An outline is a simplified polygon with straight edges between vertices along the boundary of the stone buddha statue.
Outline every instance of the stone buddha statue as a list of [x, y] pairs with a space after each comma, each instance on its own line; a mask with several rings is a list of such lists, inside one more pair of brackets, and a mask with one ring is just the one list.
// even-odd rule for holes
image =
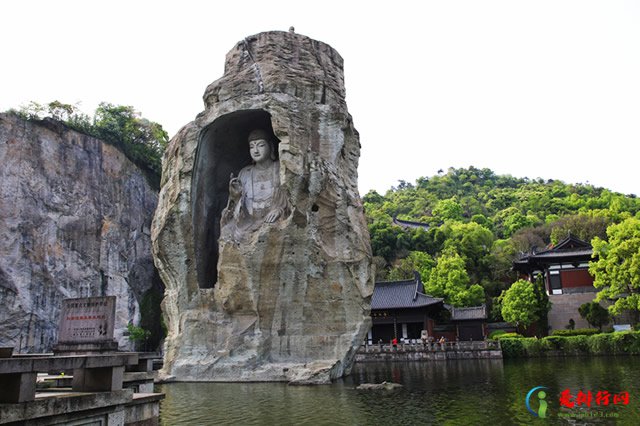
[[288, 209], [288, 202], [284, 193], [280, 188], [279, 173], [279, 163], [276, 159], [275, 143], [266, 131], [259, 129], [252, 131], [248, 136], [249, 147], [249, 153], [253, 161], [251, 165], [244, 167], [236, 178], [231, 174], [229, 185], [229, 201], [223, 216], [228, 220], [235, 220], [239, 228], [246, 228], [252, 224], [272, 223], [283, 217]]

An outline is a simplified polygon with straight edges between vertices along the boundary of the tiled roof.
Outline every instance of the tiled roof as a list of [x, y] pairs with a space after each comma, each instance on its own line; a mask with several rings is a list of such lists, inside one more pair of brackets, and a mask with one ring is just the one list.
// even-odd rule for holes
[[545, 259], [562, 258], [572, 256], [588, 256], [590, 257], [593, 251], [590, 247], [589, 249], [578, 249], [559, 251], [555, 251], [551, 250], [537, 253], [533, 255], [529, 255], [528, 257], [532, 257], [538, 259]]
[[451, 320], [468, 320], [487, 319], [486, 305], [482, 304], [484, 305], [473, 307], [465, 307], [461, 308], [451, 307], [449, 309], [451, 313]]
[[407, 228], [422, 228], [426, 230], [430, 229], [430, 225], [427, 223], [413, 221], [398, 219], [398, 218], [394, 216], [392, 220], [394, 224]]
[[570, 235], [554, 247], [541, 251], [524, 254], [517, 260], [513, 262], [514, 269], [521, 270], [529, 270], [538, 266], [556, 262], [580, 262], [589, 261], [593, 251], [590, 244]]
[[569, 236], [567, 237], [552, 248], [550, 249], [553, 251], [567, 250], [578, 249], [591, 249], [592, 247], [590, 243], [577, 238], [569, 234]]
[[422, 283], [418, 275], [415, 279], [409, 280], [386, 282], [379, 282], [375, 284], [372, 300], [371, 310], [384, 309], [414, 308], [430, 306], [442, 302], [443, 298], [435, 298], [427, 295], [422, 292]]

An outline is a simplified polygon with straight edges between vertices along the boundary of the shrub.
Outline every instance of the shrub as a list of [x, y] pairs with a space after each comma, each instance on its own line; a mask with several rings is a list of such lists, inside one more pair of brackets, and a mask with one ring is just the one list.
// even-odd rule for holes
[[504, 358], [527, 356], [542, 356], [546, 351], [559, 350], [570, 355], [584, 354], [597, 355], [622, 354], [640, 354], [640, 332], [630, 332], [625, 332], [590, 335], [563, 336], [553, 335], [541, 339], [533, 338], [508, 338], [504, 339], [500, 338]]
[[141, 327], [133, 325], [131, 322], [127, 326], [127, 330], [129, 334], [129, 338], [135, 345], [138, 351], [144, 347], [146, 342], [149, 338], [151, 336], [151, 332]]
[[595, 328], [583, 328], [581, 329], [561, 329], [553, 330], [551, 334], [553, 336], [567, 336], [588, 335], [594, 335], [602, 332]]
[[564, 352], [579, 353], [589, 353], [589, 340], [594, 336], [580, 335], [576, 336], [568, 336], [564, 337], [563, 348]]
[[613, 353], [612, 349], [611, 340], [608, 335], [604, 334], [593, 336], [589, 341], [589, 351], [594, 354], [602, 354]]
[[581, 335], [577, 336], [548, 336], [543, 339], [548, 343], [550, 350], [557, 350], [573, 354], [582, 352], [587, 353], [589, 352], [589, 348], [587, 344], [588, 336]]
[[524, 338], [524, 336], [518, 333], [512, 332], [513, 333], [508, 333], [504, 332], [503, 334], [499, 334], [499, 335], [495, 337], [500, 340], [506, 338]]
[[565, 346], [565, 338], [560, 336], [552, 336], [554, 335], [543, 338], [548, 343], [551, 350], [563, 350]]
[[584, 304], [579, 307], [579, 312], [582, 317], [589, 323], [589, 325], [597, 327], [601, 330], [603, 326], [609, 323], [610, 319], [610, 315], [608, 310], [600, 305], [598, 302], [589, 302]]
[[611, 343], [610, 345], [614, 353], [630, 353], [632, 350], [632, 346], [635, 340], [634, 335], [628, 332], [620, 332], [618, 333], [613, 333], [605, 336], [609, 337]]
[[524, 348], [523, 339], [517, 338], [505, 338], [500, 340], [503, 356], [505, 358], [513, 358], [524, 357], [526, 353]]
[[494, 330], [496, 331], [493, 331], [489, 334], [488, 338], [492, 340], [495, 340], [499, 338], [499, 336], [506, 334], [506, 331], [502, 330]]
[[522, 343], [524, 350], [528, 356], [540, 356], [545, 352], [552, 349], [551, 343], [544, 339], [540, 339], [533, 337], [535, 338], [525, 338], [519, 339]]

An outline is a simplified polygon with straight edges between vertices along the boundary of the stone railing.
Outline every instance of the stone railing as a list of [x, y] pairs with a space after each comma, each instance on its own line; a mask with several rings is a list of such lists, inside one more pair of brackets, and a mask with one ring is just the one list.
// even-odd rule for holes
[[395, 346], [387, 344], [378, 344], [362, 345], [359, 349], [356, 355], [356, 360], [365, 362], [381, 360], [414, 361], [452, 359], [502, 358], [502, 353], [499, 341], [487, 341], [462, 341], [438, 343], [439, 342], [428, 342], [423, 344], [422, 342], [402, 342]]
[[37, 375], [39, 373], [73, 371], [72, 390], [76, 392], [94, 392], [122, 390], [125, 365], [138, 365], [138, 355], [134, 353], [124, 353], [121, 354], [69, 356], [37, 356], [4, 358], [0, 359], [0, 379], [4, 385], [0, 389], [0, 403], [13, 403], [31, 401], [35, 400]]
[[[10, 423], [47, 424], [77, 424], [81, 420], [87, 424], [131, 425], [136, 424], [158, 424], [160, 401], [165, 395], [153, 393], [153, 372], [149, 371], [156, 354], [120, 353], [57, 356], [47, 354], [31, 355], [18, 355], [0, 358], [0, 424]], [[124, 369], [132, 369], [136, 371], [126, 373]]]
[[501, 350], [499, 341], [486, 340], [484, 341], [461, 341], [438, 343], [440, 342], [428, 342], [423, 344], [422, 342], [401, 342], [395, 347], [389, 344], [370, 344], [361, 346], [361, 350], [368, 352], [377, 351], [381, 352], [398, 351], [445, 351], [468, 350]]

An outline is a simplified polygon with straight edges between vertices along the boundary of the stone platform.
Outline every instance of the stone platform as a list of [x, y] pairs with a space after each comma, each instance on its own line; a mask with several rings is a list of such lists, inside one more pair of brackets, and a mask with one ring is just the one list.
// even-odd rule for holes
[[[19, 356], [0, 359], [0, 424], [19, 422], [18, 424], [31, 425], [76, 424], [80, 420], [85, 424], [132, 425], [156, 425], [159, 420], [159, 402], [164, 398], [164, 394], [152, 393], [152, 371], [125, 372], [125, 367], [130, 366], [140, 369], [140, 364], [137, 353], [114, 353], [112, 354], [73, 356]], [[38, 389], [39, 373], [65, 372], [73, 370], [73, 378], [57, 376], [56, 380], [49, 381], [47, 389]], [[144, 389], [144, 393], [135, 393], [134, 389]], [[146, 366], [151, 364], [145, 360], [142, 365]], [[46, 375], [40, 375], [40, 379], [44, 379]], [[132, 387], [125, 389], [125, 384]]]

